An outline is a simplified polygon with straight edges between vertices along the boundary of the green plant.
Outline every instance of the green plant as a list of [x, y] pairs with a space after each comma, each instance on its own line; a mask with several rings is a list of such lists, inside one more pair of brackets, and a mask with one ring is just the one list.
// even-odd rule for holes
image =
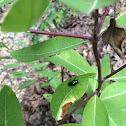
[[[120, 47], [122, 42], [124, 39], [126, 34], [123, 28], [116, 27], [116, 23], [122, 27], [126, 25], [124, 15], [122, 14], [119, 15], [116, 20], [106, 17], [109, 7], [106, 7], [105, 12], [99, 26], [98, 13], [98, 9], [103, 6], [107, 6], [113, 4], [119, 0], [114, 0], [108, 1], [104, 0], [100, 1], [94, 1], [88, 0], [84, 1], [80, 0], [60, 0], [61, 2], [75, 10], [85, 13], [90, 13], [95, 10], [94, 36], [86, 36], [66, 34], [62, 33], [46, 32], [42, 31], [30, 30], [28, 29], [34, 25], [39, 18], [45, 11], [50, 4], [51, 0], [43, 1], [45, 0], [38, 0], [35, 4], [33, 0], [18, 0], [12, 7], [2, 24], [2, 31], [11, 32], [24, 32], [29, 31], [30, 33], [41, 34], [53, 35], [58, 36], [37, 44], [11, 52], [11, 56], [19, 61], [24, 62], [30, 62], [41, 58], [45, 58], [56, 65], [60, 65], [64, 66], [67, 70], [80, 75], [71, 78], [63, 82], [56, 85], [54, 83], [50, 83], [53, 79], [59, 75], [59, 73], [50, 71], [48, 69], [44, 69], [36, 71], [36, 74], [44, 70], [47, 70], [47, 74], [44, 76], [49, 77], [48, 83], [44, 86], [50, 85], [53, 87], [55, 87], [53, 97], [48, 99], [51, 103], [51, 108], [52, 114], [56, 121], [63, 119], [57, 126], [62, 124], [67, 118], [75, 112], [83, 115], [81, 124], [65, 124], [64, 126], [102, 126], [125, 126], [126, 124], [125, 117], [126, 119], [126, 114], [125, 110], [126, 106], [126, 79], [125, 75], [126, 71], [126, 64], [121, 67], [115, 71], [111, 73], [110, 63], [109, 59], [109, 55], [107, 55], [100, 61], [97, 49], [97, 45], [100, 35], [103, 31], [109, 20], [110, 20], [110, 24], [107, 30], [103, 33], [102, 38], [103, 40], [111, 45], [122, 59], [124, 62], [125, 60], [124, 55], [121, 51]], [[79, 45], [83, 43], [88, 43], [92, 41], [93, 50], [97, 64], [97, 66], [91, 67], [85, 59], [78, 53], [74, 49]], [[7, 100], [4, 94], [10, 90], [4, 86], [0, 93], [1, 102], [0, 111], [3, 110], [3, 105], [5, 109], [0, 114], [0, 118], [3, 122], [0, 121], [2, 125], [6, 125], [8, 118], [8, 114], [5, 110], [10, 108], [5, 106], [9, 104], [10, 97]], [[81, 98], [85, 93], [87, 90], [87, 96], [85, 100], [79, 100], [80, 104], [78, 106], [75, 102]], [[33, 84], [36, 80], [32, 80], [26, 83], [21, 87], [19, 89], [26, 87], [29, 85]], [[25, 74], [22, 71], [20, 72], [12, 74], [16, 76]], [[36, 79], [40, 81], [41, 74]], [[32, 66], [33, 69], [40, 65], [38, 63], [37, 66]], [[19, 16], [17, 11], [21, 11], [22, 12]], [[18, 64], [14, 64], [10, 67], [20, 65]], [[76, 84], [73, 86], [69, 86], [69, 84]], [[71, 107], [72, 111], [70, 113], [69, 108]], [[64, 116], [69, 112], [69, 113], [64, 119]], [[21, 4], [27, 5], [27, 9], [26, 7]], [[18, 17], [14, 18], [16, 14]], [[14, 123], [13, 126], [17, 126]], [[22, 123], [19, 125], [23, 126]], [[119, 19], [121, 19], [119, 24]], [[86, 103], [85, 107], [83, 105]], [[42, 8], [39, 6], [42, 5]]]
[[[35, 25], [34, 24], [35, 30], [42, 31], [44, 31], [48, 29], [51, 30], [51, 24], [52, 22], [57, 30], [58, 30], [58, 24], [61, 22], [65, 23], [67, 15], [68, 15], [69, 19], [70, 17], [70, 13], [66, 13], [71, 10], [66, 7], [62, 7], [64, 6], [62, 4], [59, 8], [55, 5], [50, 4], [47, 11], [45, 12], [46, 18], [47, 19], [43, 19], [42, 18], [41, 23], [39, 26]], [[42, 34], [38, 34], [32, 35], [31, 33], [27, 33], [31, 38], [32, 36], [33, 44], [35, 44], [39, 43], [40, 38], [44, 37], [43, 36]], [[75, 13], [73, 12], [72, 12], [73, 14]]]

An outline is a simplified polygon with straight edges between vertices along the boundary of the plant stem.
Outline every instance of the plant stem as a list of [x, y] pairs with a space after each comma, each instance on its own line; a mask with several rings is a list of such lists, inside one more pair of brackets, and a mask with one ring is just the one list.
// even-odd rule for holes
[[[30, 29], [30, 31], [29, 29], [30, 33], [40, 34], [51, 35], [60, 36], [69, 37], [78, 38], [90, 40], [93, 40], [93, 37], [88, 36], [84, 36], [72, 34], [68, 34], [62, 33], [51, 32], [39, 31]], [[0, 27], [2, 24], [3, 23], [0, 23]]]
[[92, 94], [85, 100], [76, 108], [69, 114], [61, 121], [60, 122], [60, 123], [55, 126], [58, 126], [60, 125], [67, 120], [73, 113], [81, 107], [87, 102], [91, 99], [89, 98], [92, 98], [98, 91], [97, 90]]
[[64, 80], [64, 67], [61, 66], [61, 80], [62, 78], [61, 82], [65, 81]]
[[98, 85], [98, 90], [97, 88], [98, 92], [99, 92], [101, 88], [102, 83], [103, 81], [102, 82], [101, 72], [101, 68], [99, 56], [97, 48], [98, 38], [97, 31], [98, 33], [98, 14], [99, 16], [98, 11], [97, 9], [95, 12], [95, 21], [94, 30], [94, 34], [93, 39], [94, 37], [93, 46], [93, 50], [97, 64], [98, 70], [98, 80], [99, 84]]
[[106, 16], [109, 9], [109, 7], [106, 7], [103, 17], [99, 26], [98, 31], [98, 35], [100, 32], [102, 27]]
[[103, 78], [103, 82], [104, 81], [112, 76], [120, 71], [126, 67], [126, 64], [124, 65], [115, 71]]
[[45, 83], [47, 83], [35, 75], [32, 71], [30, 71], [24, 63], [21, 63], [23, 67], [27, 70], [28, 70], [28, 72], [38, 80], [43, 82]]
[[31, 32], [29, 33], [42, 34], [51, 35], [60, 36], [69, 37], [78, 38], [90, 40], [93, 40], [93, 37], [85, 36], [78, 35], [72, 34], [59, 33], [53, 32], [47, 32], [43, 31], [31, 30], [32, 29], [28, 30]]
[[94, 31], [94, 37], [93, 35], [94, 41], [95, 39], [97, 43], [98, 39], [97, 41], [98, 38], [97, 34], [98, 28], [98, 21], [99, 11], [97, 10], [95, 10], [95, 18]]
[[[46, 82], [41, 79], [34, 74], [33, 72], [28, 69], [26, 65], [22, 62], [21, 61], [22, 66], [27, 70], [28, 70], [28, 72], [38, 80], [43, 82], [46, 83]], [[10, 50], [13, 51], [13, 50], [10, 46]], [[9, 45], [8, 44], [8, 46], [9, 46]]]
[[[33, 76], [39, 81], [44, 83], [48, 83], [47, 82], [38, 77], [31, 71], [30, 71], [24, 63], [22, 63], [22, 66], [26, 67], [24, 68], [27, 69], [29, 73]], [[56, 88], [50, 85], [49, 86], [51, 87], [55, 89], [56, 89]]]
[[[79, 38], [89, 40], [93, 40], [93, 37], [88, 36], [84, 36], [72, 34], [68, 34], [62, 33], [51, 32], [39, 31], [30, 29], [30, 31], [29, 29], [30, 33], [41, 34], [50, 35], [61, 36], [68, 37]], [[0, 23], [1, 26], [3, 24], [1, 23]]]
[[[21, 62], [22, 66], [25, 67], [26, 71], [27, 69], [29, 73], [33, 76], [39, 81], [44, 83], [48, 83], [47, 82], [36, 76], [33, 72], [29, 70], [25, 64]], [[56, 89], [56, 88], [50, 85], [49, 86], [51, 87], [55, 89]], [[10, 50], [13, 51], [13, 50], [10, 46]], [[8, 44], [8, 46], [9, 46], [9, 45]]]

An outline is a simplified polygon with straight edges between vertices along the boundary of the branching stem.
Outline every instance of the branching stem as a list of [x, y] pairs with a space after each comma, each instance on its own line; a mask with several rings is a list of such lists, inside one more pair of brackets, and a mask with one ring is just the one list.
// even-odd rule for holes
[[102, 27], [106, 16], [109, 9], [109, 7], [106, 7], [105, 12], [102, 19], [98, 29], [98, 35], [100, 32]]

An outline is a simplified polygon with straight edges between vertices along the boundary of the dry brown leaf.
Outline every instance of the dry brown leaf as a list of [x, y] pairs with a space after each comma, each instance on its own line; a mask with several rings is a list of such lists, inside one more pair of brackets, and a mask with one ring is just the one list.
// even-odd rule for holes
[[62, 108], [61, 119], [64, 118], [64, 117], [68, 112], [71, 107], [74, 103], [70, 102], [66, 103]]
[[125, 13], [122, 15], [125, 15], [126, 17], [126, 13], [123, 12], [125, 12], [126, 10], [122, 7], [117, 7], [116, 10], [116, 12], [120, 13]]
[[121, 49], [121, 45], [122, 43], [125, 38], [126, 34], [125, 30], [122, 28], [120, 28], [116, 26], [116, 22], [115, 19], [111, 19], [110, 21], [110, 25], [107, 30], [103, 33], [102, 38], [103, 41], [106, 42], [111, 45], [118, 55], [123, 61], [124, 63], [125, 61], [125, 56], [122, 51]]

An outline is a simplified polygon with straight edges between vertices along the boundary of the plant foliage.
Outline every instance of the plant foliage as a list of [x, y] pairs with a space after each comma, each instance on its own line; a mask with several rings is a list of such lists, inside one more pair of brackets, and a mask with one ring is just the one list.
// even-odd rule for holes
[[[9, 59], [13, 58], [18, 60], [20, 62], [25, 62], [23, 63], [16, 63], [5, 66], [5, 69], [14, 69], [19, 66], [23, 65], [26, 70], [18, 71], [11, 74], [15, 77], [33, 77], [33, 79], [25, 82], [18, 88], [18, 90], [23, 89], [30, 86], [34, 84], [38, 81], [42, 81], [45, 83], [41, 85], [42, 89], [48, 86], [52, 87], [54, 94], [44, 94], [44, 98], [50, 102], [51, 110], [52, 114], [56, 121], [61, 121], [64, 117], [66, 120], [66, 114], [69, 113], [69, 115], [77, 110], [76, 113], [82, 115], [82, 120], [81, 124], [65, 124], [61, 126], [125, 126], [126, 124], [126, 79], [126, 70], [125, 65], [113, 73], [111, 73], [110, 60], [109, 54], [107, 55], [100, 60], [97, 49], [97, 43], [99, 39], [100, 35], [94, 32], [94, 37], [86, 37], [87, 40], [79, 38], [84, 38], [84, 36], [78, 37], [74, 35], [71, 38], [67, 33], [63, 38], [64, 34], [60, 33], [57, 35], [60, 37], [54, 37], [49, 39], [42, 42], [39, 42], [41, 38], [44, 30], [48, 29], [51, 30], [51, 25], [49, 24], [53, 22], [53, 23], [58, 30], [58, 24], [60, 20], [65, 23], [66, 18], [67, 14], [65, 9], [63, 8], [58, 11], [58, 8], [55, 6], [51, 6], [51, 0], [17, 0], [13, 2], [9, 0], [0, 1], [0, 6], [1, 6], [7, 3], [12, 2], [11, 8], [4, 20], [2, 24], [2, 31], [9, 32], [26, 32], [32, 39], [33, 43], [29, 47], [25, 47], [17, 50], [10, 53], [12, 57], [0, 57], [0, 59]], [[120, 12], [116, 19], [112, 19], [104, 14], [103, 17], [104, 21], [103, 25], [97, 22], [98, 16], [98, 9], [107, 6], [112, 5], [119, 0], [115, 0], [58, 0], [73, 10], [89, 14], [93, 11], [95, 11], [95, 29], [99, 28], [102, 35], [102, 40], [106, 42], [112, 46], [120, 57], [125, 61], [125, 57], [121, 49], [122, 42], [125, 38], [126, 33], [124, 29], [119, 27], [124, 27], [126, 24], [126, 18], [123, 12]], [[13, 91], [7, 86], [5, 84], [0, 92], [0, 126], [23, 126], [23, 119], [20, 105]], [[98, 66], [90, 66], [86, 59], [83, 58], [77, 51], [73, 50], [80, 45], [84, 43], [90, 43], [90, 40], [93, 44], [93, 49], [97, 65]], [[52, 71], [47, 68], [50, 62], [58, 66], [63, 66], [70, 72], [74, 73], [76, 76], [70, 78], [62, 82], [58, 77], [62, 77], [63, 81], [63, 72], [61, 76], [60, 72], [56, 71]], [[42, 19], [39, 26], [35, 25], [38, 20], [44, 13], [48, 16], [47, 20]], [[5, 48], [9, 50], [9, 48], [6, 43], [0, 42], [0, 48]], [[33, 26], [36, 30], [34, 35], [30, 33], [30, 29]], [[13, 46], [18, 46], [23, 44], [27, 42], [27, 41], [23, 42], [19, 42], [12, 45]], [[46, 58], [49, 62], [36, 61], [42, 58]], [[48, 7], [53, 11], [46, 11]], [[43, 77], [47, 77], [47, 81], [43, 80]], [[41, 31], [38, 32], [41, 34], [37, 34], [37, 29]], [[61, 125], [62, 120], [59, 124]], [[100, 28], [98, 24], [102, 27]], [[28, 68], [25, 66], [28, 65]]]

